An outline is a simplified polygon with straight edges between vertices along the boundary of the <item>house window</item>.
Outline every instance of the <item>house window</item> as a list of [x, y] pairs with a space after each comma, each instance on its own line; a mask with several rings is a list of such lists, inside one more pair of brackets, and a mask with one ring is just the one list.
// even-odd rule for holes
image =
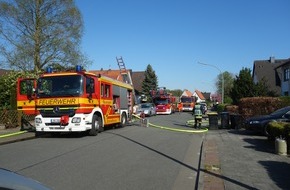
[[290, 77], [290, 69], [289, 68], [285, 68], [287, 69], [284, 69], [284, 81], [288, 81]]
[[288, 96], [289, 94], [287, 90], [285, 93], [284, 91], [284, 96]]

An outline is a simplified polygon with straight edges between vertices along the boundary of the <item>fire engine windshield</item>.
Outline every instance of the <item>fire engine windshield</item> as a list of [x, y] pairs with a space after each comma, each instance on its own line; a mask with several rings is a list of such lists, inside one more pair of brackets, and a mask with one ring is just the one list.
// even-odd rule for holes
[[181, 102], [185, 103], [189, 103], [193, 102], [193, 98], [191, 97], [181, 97]]
[[78, 96], [82, 94], [83, 92], [83, 81], [82, 76], [78, 75], [66, 75], [64, 76], [56, 76], [42, 77], [38, 79], [37, 84], [37, 93], [38, 97], [50, 97], [69, 96]]
[[155, 100], [154, 98], [154, 102], [157, 106], [157, 104], [161, 105], [159, 104], [164, 104], [164, 105], [169, 103], [169, 100], [167, 99], [160, 98], [156, 98]]

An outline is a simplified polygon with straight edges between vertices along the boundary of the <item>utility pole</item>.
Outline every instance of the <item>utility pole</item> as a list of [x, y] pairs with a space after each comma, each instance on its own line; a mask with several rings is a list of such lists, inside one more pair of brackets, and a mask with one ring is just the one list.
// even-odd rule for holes
[[221, 97], [222, 105], [224, 102], [224, 76], [222, 72], [217, 66], [209, 64], [198, 62], [198, 64], [199, 64], [212, 67], [218, 70], [220, 73], [222, 77], [222, 93]]

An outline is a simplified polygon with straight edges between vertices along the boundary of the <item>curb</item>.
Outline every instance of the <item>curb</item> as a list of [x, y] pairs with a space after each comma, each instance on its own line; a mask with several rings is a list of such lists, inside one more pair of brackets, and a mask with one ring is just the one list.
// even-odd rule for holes
[[204, 175], [203, 169], [204, 163], [204, 141], [205, 139], [203, 138], [200, 148], [199, 162], [198, 165], [198, 172], [197, 174], [195, 188], [193, 189], [197, 190], [200, 189], [204, 189], [204, 179], [203, 181]]
[[0, 135], [0, 145], [1, 145], [17, 142], [27, 140], [33, 139], [35, 138], [35, 134], [28, 131], [20, 131], [18, 132], [10, 133], [2, 135]]
[[203, 162], [202, 166], [203, 182], [203, 189], [205, 190], [209, 190], [213, 189], [218, 190], [225, 190], [225, 186], [224, 182], [222, 178], [222, 174], [220, 160], [218, 149], [217, 145], [215, 140], [211, 139], [207, 139], [207, 137], [205, 137], [203, 151], [203, 159], [202, 157]]

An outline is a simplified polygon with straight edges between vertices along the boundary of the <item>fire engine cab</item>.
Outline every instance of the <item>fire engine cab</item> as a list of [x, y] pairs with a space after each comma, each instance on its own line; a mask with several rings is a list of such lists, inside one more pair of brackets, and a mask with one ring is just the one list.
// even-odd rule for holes
[[182, 111], [193, 111], [193, 109], [195, 105], [195, 97], [193, 96], [181, 96], [180, 99], [180, 101], [182, 105]]
[[107, 77], [83, 71], [80, 66], [77, 66], [75, 71], [63, 72], [53, 72], [51, 68], [47, 69], [47, 72], [39, 76], [38, 80], [29, 78], [19, 78], [17, 86], [17, 108], [27, 115], [36, 114], [35, 120], [36, 136], [43, 132], [78, 132], [87, 131], [89, 135], [94, 136], [103, 131], [105, 126], [114, 125], [125, 126], [131, 117], [133, 105], [133, 98], [132, 93], [134, 89], [130, 84]]
[[156, 114], [171, 114], [175, 112], [177, 106], [176, 105], [176, 97], [174, 96], [170, 93], [168, 93], [167, 89], [164, 87], [160, 87], [155, 90], [150, 90], [150, 94], [152, 98], [153, 102], [156, 106]]

